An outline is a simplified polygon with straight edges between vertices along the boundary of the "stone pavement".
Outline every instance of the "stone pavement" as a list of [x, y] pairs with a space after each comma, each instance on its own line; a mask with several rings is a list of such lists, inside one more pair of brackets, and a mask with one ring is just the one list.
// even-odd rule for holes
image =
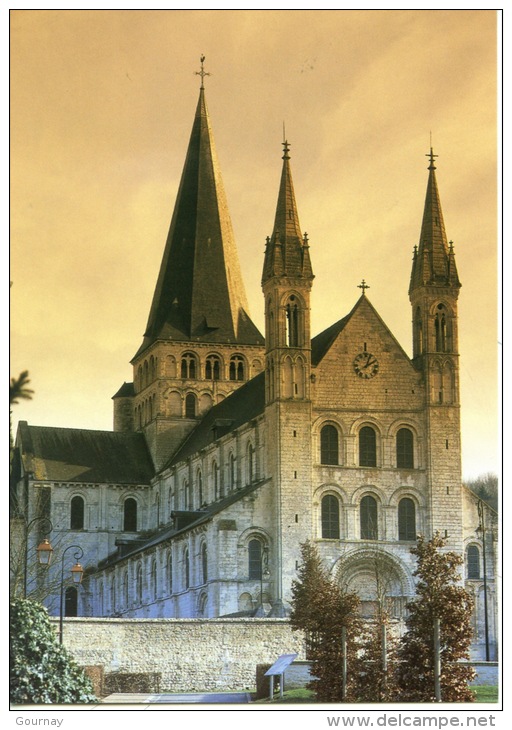
[[133, 693], [115, 693], [108, 696], [102, 700], [101, 705], [96, 706], [96, 709], [104, 709], [102, 705], [119, 705], [178, 704], [248, 704], [251, 700], [250, 693], [244, 692], [225, 692], [221, 693], [164, 693], [160, 694], [156, 693], [151, 694]]

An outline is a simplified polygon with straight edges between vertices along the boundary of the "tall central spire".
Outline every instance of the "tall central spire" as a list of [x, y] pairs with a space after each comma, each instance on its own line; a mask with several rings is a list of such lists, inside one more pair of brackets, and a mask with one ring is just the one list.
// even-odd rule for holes
[[184, 167], [142, 346], [137, 354], [158, 339], [186, 340], [248, 344], [262, 344], [263, 338], [249, 317], [247, 301], [223, 184], [216, 153], [204, 92], [204, 57], [201, 57], [201, 87]]

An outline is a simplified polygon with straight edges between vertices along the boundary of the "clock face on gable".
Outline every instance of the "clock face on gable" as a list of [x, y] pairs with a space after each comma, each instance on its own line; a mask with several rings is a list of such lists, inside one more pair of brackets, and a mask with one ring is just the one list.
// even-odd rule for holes
[[355, 373], [362, 379], [369, 379], [377, 375], [379, 368], [379, 364], [376, 356], [366, 351], [360, 353], [355, 357], [353, 365]]

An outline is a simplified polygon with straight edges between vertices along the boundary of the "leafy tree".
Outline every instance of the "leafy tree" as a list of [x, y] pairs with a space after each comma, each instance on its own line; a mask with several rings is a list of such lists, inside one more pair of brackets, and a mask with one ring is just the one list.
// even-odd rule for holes
[[373, 621], [367, 621], [363, 627], [355, 679], [355, 692], [358, 702], [396, 702], [398, 691], [396, 677], [398, 656], [397, 655], [399, 643], [393, 629], [393, 625], [387, 613], [380, 611], [377, 619]]
[[[298, 579], [292, 583], [292, 608], [290, 619], [292, 629], [304, 631], [306, 636], [307, 654], [311, 662], [311, 673], [315, 678], [308, 687], [315, 692], [317, 702], [355, 701], [355, 680], [360, 631], [361, 627], [358, 612], [360, 601], [356, 594], [343, 591], [339, 584], [333, 582], [322, 563], [317, 549], [307, 540], [301, 547], [302, 559], [298, 572]], [[345, 630], [346, 640], [347, 682], [344, 693], [342, 665], [343, 661], [343, 630]]]
[[465, 481], [464, 485], [485, 502], [495, 511], [498, 512], [498, 477], [495, 473], [488, 472], [477, 477], [477, 478]]
[[10, 601], [10, 701], [14, 704], [62, 704], [67, 703], [82, 704], [96, 701], [91, 682], [64, 647], [59, 644], [45, 608], [36, 602], [26, 599], [15, 599]]
[[417, 566], [414, 574], [417, 578], [416, 598], [407, 605], [409, 614], [406, 620], [407, 631], [402, 638], [399, 654], [398, 680], [401, 691], [400, 701], [427, 702], [435, 701], [434, 669], [435, 665], [434, 642], [434, 619], [440, 619], [441, 696], [442, 702], [472, 702], [475, 698], [467, 684], [474, 676], [474, 670], [459, 660], [469, 659], [469, 651], [472, 635], [470, 623], [473, 606], [472, 596], [460, 585], [460, 567], [464, 560], [455, 552], [442, 552], [446, 542], [437, 532], [429, 542], [420, 536], [415, 547], [411, 551], [417, 558]]

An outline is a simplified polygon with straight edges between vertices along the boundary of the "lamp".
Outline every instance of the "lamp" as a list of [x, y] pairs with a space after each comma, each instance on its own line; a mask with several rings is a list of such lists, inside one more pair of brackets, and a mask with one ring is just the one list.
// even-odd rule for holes
[[78, 560], [82, 558], [84, 553], [81, 547], [77, 545], [70, 545], [63, 551], [62, 558], [61, 580], [60, 599], [60, 611], [59, 634], [59, 641], [61, 645], [63, 641], [63, 626], [64, 604], [64, 561], [67, 551], [75, 549], [74, 558], [76, 562], [71, 569], [71, 575], [73, 584], [77, 585], [81, 583], [84, 571]]
[[[41, 522], [44, 527], [41, 531], [43, 535], [48, 535], [52, 532], [53, 528], [52, 522], [46, 517], [36, 517], [26, 524], [25, 538], [24, 543], [24, 557], [23, 594], [26, 599], [27, 594], [28, 572], [28, 539], [31, 527], [37, 522]], [[45, 566], [50, 566], [53, 549], [47, 537], [39, 545], [36, 549], [39, 564]]]

